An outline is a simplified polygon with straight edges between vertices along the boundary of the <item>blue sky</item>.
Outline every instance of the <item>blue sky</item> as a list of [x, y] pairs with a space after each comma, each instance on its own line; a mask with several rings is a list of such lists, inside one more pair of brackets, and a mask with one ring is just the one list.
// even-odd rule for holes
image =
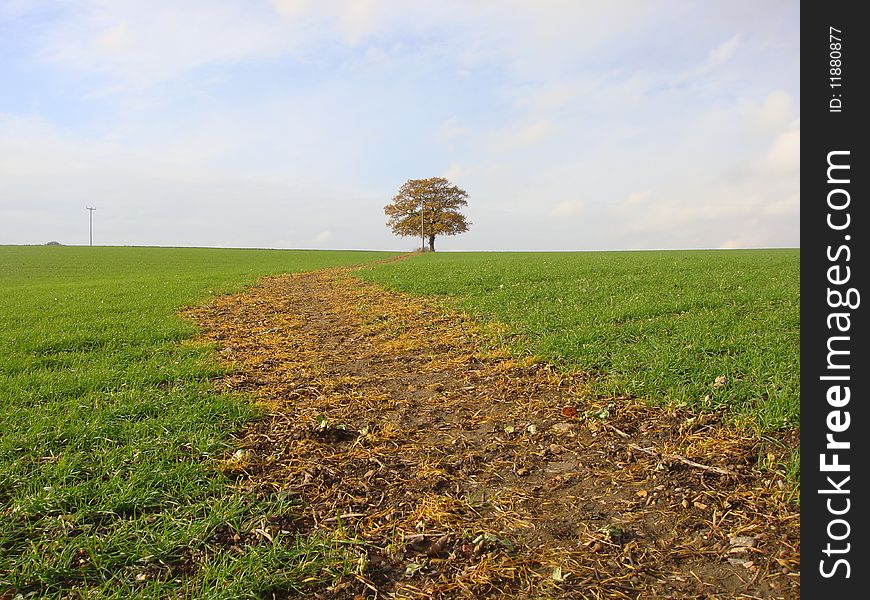
[[405, 0], [172, 0], [0, 0], [0, 243], [88, 243], [87, 205], [94, 206], [95, 244], [308, 248], [412, 249], [414, 240], [395, 238], [386, 227], [383, 207], [406, 179], [442, 175], [469, 191], [470, 232], [437, 241], [442, 250], [567, 250], [799, 246], [799, 3], [795, 1], [731, 1]]

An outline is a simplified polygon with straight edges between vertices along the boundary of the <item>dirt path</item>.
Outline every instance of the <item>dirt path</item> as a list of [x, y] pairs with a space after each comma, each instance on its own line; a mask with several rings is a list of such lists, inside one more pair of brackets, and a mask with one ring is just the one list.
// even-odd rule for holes
[[[268, 407], [269, 416], [240, 432], [240, 449], [224, 466], [237, 475], [241, 486], [298, 500], [302, 516], [292, 529], [346, 537], [357, 558], [356, 572], [308, 596], [319, 598], [797, 598], [799, 594], [799, 515], [773, 474], [758, 471], [759, 442], [722, 425], [717, 416], [647, 408], [627, 398], [594, 398], [585, 393], [583, 374], [561, 374], [549, 366], [488, 349], [486, 332], [465, 318], [445, 310], [437, 301], [394, 294], [350, 277], [347, 269], [270, 278], [242, 294], [220, 298], [189, 313], [236, 371], [221, 383], [229, 389], [247, 391]], [[290, 524], [265, 525], [269, 537]]]

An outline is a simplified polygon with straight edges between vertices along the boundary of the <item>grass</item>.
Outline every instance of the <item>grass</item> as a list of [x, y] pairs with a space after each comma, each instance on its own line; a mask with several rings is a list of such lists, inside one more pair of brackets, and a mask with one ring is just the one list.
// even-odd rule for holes
[[[423, 254], [412, 260], [379, 265], [360, 273], [364, 278], [391, 288], [422, 295], [442, 295], [482, 319], [499, 321], [508, 325], [508, 341], [517, 352], [534, 354], [562, 365], [601, 375], [592, 386], [599, 394], [628, 394], [659, 403], [723, 410], [733, 419], [765, 433], [799, 426], [799, 328], [799, 249], [776, 250], [559, 253], [461, 253]], [[717, 377], [726, 377], [724, 384], [715, 384]]]
[[[280, 498], [233, 492], [230, 480], [213, 467], [231, 448], [230, 434], [257, 412], [245, 398], [216, 394], [210, 382], [219, 372], [210, 349], [184, 343], [195, 334], [193, 326], [175, 315], [180, 308], [250, 284], [260, 275], [363, 262], [387, 256], [383, 253], [138, 248], [0, 247], [0, 598], [11, 590], [45, 597], [153, 598], [157, 597], [258, 598], [274, 590], [304, 591], [358, 567], [348, 563], [347, 539], [296, 536], [291, 530], [270, 540], [256, 534], [264, 521], [292, 523], [300, 508]], [[508, 326], [505, 336], [517, 352], [536, 354], [565, 366], [599, 373], [595, 388], [601, 394], [629, 393], [657, 402], [726, 409], [732, 417], [765, 431], [796, 427], [799, 419], [799, 250], [603, 253], [430, 254], [371, 268], [362, 277], [417, 294], [450, 296], [455, 305]], [[718, 376], [728, 377], [726, 384], [713, 387]]]
[[233, 493], [230, 481], [214, 469], [214, 463], [230, 449], [230, 434], [257, 411], [244, 397], [215, 394], [209, 381], [219, 372], [209, 349], [183, 343], [196, 333], [192, 325], [175, 316], [179, 308], [244, 286], [263, 274], [307, 270], [384, 258], [385, 253], [146, 248], [0, 247], [0, 586], [0, 598], [13, 591], [47, 597], [149, 598], [171, 596], [221, 598], [256, 598], [276, 589], [302, 590], [354, 567], [345, 563], [344, 540], [298, 537], [291, 532], [270, 540], [255, 535], [264, 519], [292, 522], [299, 508], [279, 499]]

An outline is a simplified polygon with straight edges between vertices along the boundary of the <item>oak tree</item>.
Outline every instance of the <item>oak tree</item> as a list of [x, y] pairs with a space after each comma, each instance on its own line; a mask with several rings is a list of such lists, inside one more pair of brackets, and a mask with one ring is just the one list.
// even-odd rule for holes
[[440, 235], [454, 235], [467, 231], [470, 224], [460, 210], [467, 205], [468, 193], [440, 176], [426, 179], [412, 179], [403, 184], [390, 203], [384, 207], [385, 214], [389, 217], [387, 224], [395, 234], [403, 237], [418, 236], [428, 239], [430, 252], [435, 250], [435, 236]]

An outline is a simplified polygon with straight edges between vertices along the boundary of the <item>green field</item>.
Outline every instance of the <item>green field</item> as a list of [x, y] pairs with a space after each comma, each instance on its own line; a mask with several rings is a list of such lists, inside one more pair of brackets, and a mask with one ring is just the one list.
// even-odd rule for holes
[[214, 395], [209, 380], [219, 372], [209, 351], [181, 343], [195, 334], [194, 327], [176, 316], [178, 308], [245, 285], [263, 274], [307, 270], [384, 258], [385, 253], [140, 248], [0, 247], [0, 580], [0, 598], [11, 588], [43, 597], [67, 597], [62, 589], [89, 589], [104, 598], [156, 597], [175, 594], [186, 597], [231, 598], [258, 597], [272, 587], [291, 588], [310, 575], [314, 584], [345, 568], [343, 554], [330, 540], [302, 539], [296, 544], [242, 543], [237, 552], [216, 551], [227, 546], [220, 532], [251, 533], [264, 518], [280, 518], [299, 511], [280, 502], [231, 493], [228, 480], [213, 469], [210, 461], [228, 450], [231, 432], [255, 413], [245, 398]]
[[[778, 250], [607, 252], [571, 253], [470, 253], [426, 254], [413, 260], [387, 264], [363, 272], [364, 277], [381, 285], [421, 295], [444, 295], [482, 320], [496, 320], [508, 325], [508, 342], [518, 352], [535, 354], [561, 365], [600, 375], [593, 388], [602, 394], [629, 394], [655, 402], [724, 409], [733, 418], [762, 431], [797, 427], [799, 420], [800, 336], [799, 249]], [[726, 385], [712, 386], [719, 376], [727, 377]]]
[[[344, 563], [343, 541], [305, 537], [252, 542], [264, 519], [292, 519], [299, 507], [280, 499], [233, 493], [230, 481], [212, 467], [231, 447], [231, 434], [257, 413], [243, 397], [216, 395], [210, 381], [220, 373], [211, 350], [184, 343], [195, 335], [195, 328], [175, 315], [180, 308], [250, 284], [260, 275], [364, 262], [386, 257], [388, 253], [147, 248], [0, 247], [0, 598], [10, 589], [51, 598], [66, 598], [71, 588], [101, 598], [167, 597], [258, 598], [272, 590], [319, 585], [353, 566]], [[505, 323], [504, 338], [517, 352], [535, 354], [567, 367], [600, 374], [593, 388], [602, 394], [630, 394], [656, 402], [724, 409], [734, 418], [765, 432], [796, 427], [799, 419], [799, 250], [585, 253], [482, 253], [428, 254], [363, 270], [361, 276], [395, 289], [442, 297], [482, 319]], [[226, 532], [238, 533], [245, 542], [228, 550]], [[712, 386], [718, 376], [727, 376], [727, 384]]]

